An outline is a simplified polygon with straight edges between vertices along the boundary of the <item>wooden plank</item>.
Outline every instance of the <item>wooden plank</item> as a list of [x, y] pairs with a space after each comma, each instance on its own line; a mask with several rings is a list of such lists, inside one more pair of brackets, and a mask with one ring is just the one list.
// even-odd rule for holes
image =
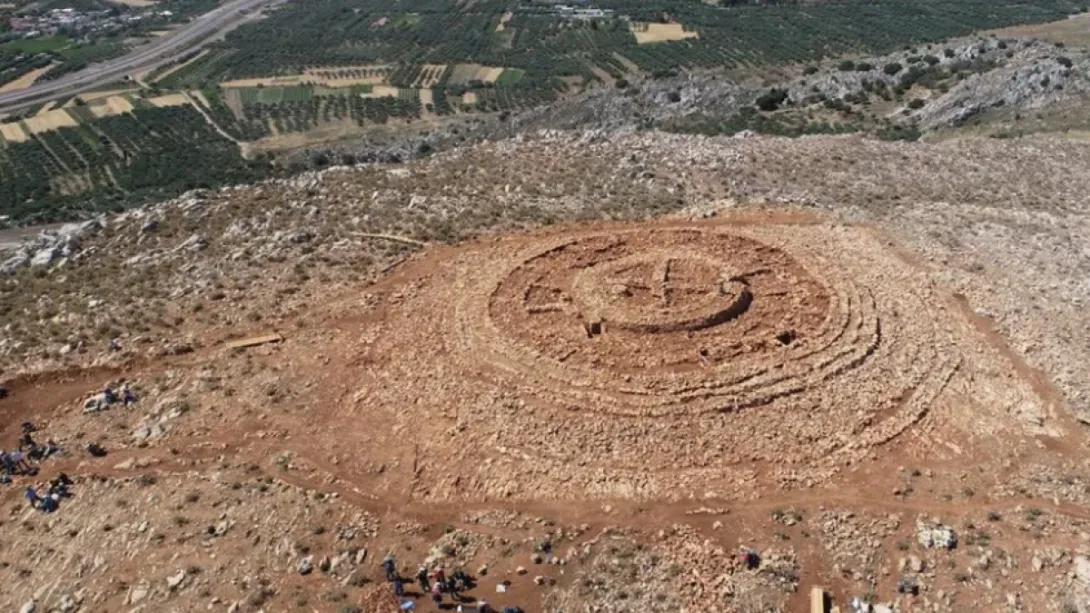
[[811, 613], [826, 613], [826, 597], [824, 587], [816, 586], [811, 589], [811, 608], [810, 606]]
[[236, 340], [226, 343], [226, 347], [231, 349], [251, 347], [264, 344], [281, 342], [285, 338], [277, 332], [265, 335]]

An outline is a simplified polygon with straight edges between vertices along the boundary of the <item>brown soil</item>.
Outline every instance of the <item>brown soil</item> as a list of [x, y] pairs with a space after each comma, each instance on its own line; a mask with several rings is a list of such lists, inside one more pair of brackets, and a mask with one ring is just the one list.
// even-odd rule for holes
[[[700, 222], [672, 219], [640, 224], [594, 223], [429, 248], [346, 300], [323, 301], [274, 326], [287, 340], [239, 351], [215, 347], [180, 356], [25, 377], [7, 383], [12, 397], [0, 401], [3, 444], [13, 445], [21, 420], [32, 419], [77, 454], [45, 465], [43, 477], [64, 469], [91, 490], [91, 475], [120, 479], [155, 473], [174, 488], [196, 487], [171, 480], [248, 473], [307, 491], [323, 492], [379, 523], [370, 551], [396, 550], [409, 573], [446, 526], [487, 542], [459, 561], [493, 568], [473, 596], [535, 612], [548, 608], [549, 598], [579, 598], [594, 555], [614, 537], [588, 538], [608, 528], [652, 544], [666, 560], [693, 568], [672, 590], [685, 608], [739, 609], [749, 576], [733, 562], [738, 543], [770, 548], [778, 537], [792, 553], [765, 557], [801, 569], [798, 580], [772, 592], [786, 610], [803, 611], [810, 585], [823, 584], [842, 598], [859, 590], [836, 539], [822, 532], [866, 519], [879, 536], [859, 538], [888, 566], [898, 554], [892, 543], [914, 539], [910, 516], [977, 517], [983, 508], [1014, 517], [1023, 501], [1001, 496], [997, 484], [1020, 478], [1025, 467], [1077, 458], [1079, 433], [1073, 421], [1051, 410], [1058, 398], [1045, 379], [1020, 361], [960, 297], [931, 282], [917, 264], [868, 227], [829, 224], [811, 215], [755, 212]], [[562, 566], [532, 567], [527, 575], [513, 574], [515, 566], [531, 566], [526, 540], [537, 528], [466, 520], [499, 512], [580, 527]], [[146, 399], [137, 409], [80, 415], [81, 398], [119, 377], [135, 381]], [[162, 437], [134, 445], [128, 434], [152, 404], [179, 393], [191, 404]], [[319, 587], [294, 573], [291, 553], [287, 571], [266, 568], [271, 594], [315, 594]], [[1048, 511], [1060, 523], [1090, 521], [1086, 508], [1058, 499]], [[351, 592], [367, 610], [391, 610], [384, 585]], [[78, 446], [94, 439], [114, 449], [108, 459], [78, 458]], [[121, 610], [132, 589], [105, 593], [91, 610]], [[1033, 533], [1004, 532], [1004, 549], [1033, 546]], [[5, 601], [5, 610], [16, 610], [33, 591], [21, 582]], [[200, 607], [216, 591], [165, 595]], [[2, 500], [19, 513], [20, 488], [6, 488]], [[798, 509], [807, 519], [782, 526], [781, 509]], [[168, 550], [131, 550], [170, 566]], [[977, 491], [975, 499], [939, 499], [940, 492]], [[134, 581], [144, 575], [129, 561], [116, 569]], [[1045, 595], [1026, 592], [1020, 596], [1032, 611]], [[884, 533], [873, 525], [891, 515], [902, 517]], [[77, 496], [54, 517], [63, 523], [67, 506], [96, 503]], [[892, 599], [892, 579], [884, 579], [875, 593]], [[245, 557], [245, 540], [219, 559]], [[491, 589], [503, 577], [513, 582], [506, 596]], [[533, 585], [538, 573], [556, 581], [550, 589]], [[985, 587], [964, 584], [958, 601]], [[311, 600], [309, 606], [332, 611], [339, 605]]]

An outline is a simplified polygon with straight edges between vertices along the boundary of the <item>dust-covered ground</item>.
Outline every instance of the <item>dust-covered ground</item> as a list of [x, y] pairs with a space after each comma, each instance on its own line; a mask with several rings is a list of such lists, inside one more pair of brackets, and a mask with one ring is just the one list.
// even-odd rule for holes
[[[1090, 577], [1090, 468], [1085, 451], [1090, 382], [1085, 371], [1088, 291], [1087, 145], [1039, 140], [890, 144], [850, 137], [710, 139], [653, 133], [549, 132], [445, 153], [403, 166], [337, 168], [287, 181], [211, 192], [54, 231], [6, 258], [3, 280], [4, 445], [12, 448], [26, 419], [65, 450], [0, 490], [9, 514], [0, 527], [5, 610], [388, 611], [398, 604], [378, 562], [392, 552], [418, 610], [435, 610], [413, 579], [420, 564], [464, 569], [477, 579], [463, 601], [541, 611], [805, 610], [811, 586], [825, 586], [843, 609], [851, 597], [918, 610], [1086, 611]], [[74, 478], [73, 494], [49, 514], [30, 509], [22, 490], [62, 471]], [[124, 378], [140, 400], [84, 414], [83, 400]], [[925, 546], [940, 524], [959, 536], [955, 548]], [[225, 342], [272, 332], [282, 341], [237, 349]], [[743, 545], [761, 554], [752, 569], [738, 556]], [[918, 585], [919, 595], [896, 593], [901, 578]], [[91, 441], [106, 449], [105, 458], [84, 452]]]

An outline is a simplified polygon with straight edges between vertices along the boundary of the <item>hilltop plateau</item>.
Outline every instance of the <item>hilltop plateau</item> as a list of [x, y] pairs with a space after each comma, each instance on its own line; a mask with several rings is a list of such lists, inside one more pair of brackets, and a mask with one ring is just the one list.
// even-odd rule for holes
[[[39, 473], [2, 486], [4, 609], [29, 611], [389, 611], [397, 603], [378, 563], [392, 553], [418, 611], [434, 608], [413, 580], [419, 564], [463, 569], [476, 579], [464, 602], [537, 611], [803, 610], [817, 585], [844, 611], [853, 597], [906, 610], [1086, 611], [1090, 563], [1090, 465], [1085, 454], [1088, 379], [1085, 372], [1090, 224], [1084, 202], [1090, 146], [1046, 137], [905, 143], [850, 136], [704, 137], [648, 131], [537, 131], [440, 153], [408, 163], [332, 168], [252, 185], [190, 192], [177, 199], [43, 231], [8, 256], [3, 281], [4, 447], [14, 446], [23, 420], [64, 450], [41, 461]], [[29, 508], [22, 490], [63, 472], [75, 482], [52, 514]], [[106, 404], [98, 393], [123, 381], [137, 401]]]

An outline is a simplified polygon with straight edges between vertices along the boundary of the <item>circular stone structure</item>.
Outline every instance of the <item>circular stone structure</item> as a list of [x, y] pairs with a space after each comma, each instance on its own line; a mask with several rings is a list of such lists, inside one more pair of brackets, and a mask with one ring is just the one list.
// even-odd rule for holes
[[[815, 223], [661, 223], [599, 224], [578, 229], [552, 229], [458, 246], [402, 267], [377, 326], [368, 330], [359, 398], [369, 406], [387, 406], [413, 424], [433, 424], [443, 432], [429, 453], [442, 458], [453, 441], [472, 441], [481, 448], [458, 449], [457, 456], [469, 461], [500, 454], [500, 464], [479, 464], [468, 487], [492, 494], [514, 491], [547, 475], [572, 493], [597, 490], [609, 496], [623, 482], [627, 495], [657, 495], [676, 484], [695, 492], [732, 474], [741, 479], [770, 464], [793, 475], [814, 474], [893, 439], [926, 416], [961, 365], [959, 324], [954, 300], [935, 289], [925, 273], [898, 257], [868, 229]], [[453, 485], [432, 496], [458, 496]], [[527, 477], [512, 485], [511, 474]]]
[[[703, 330], [736, 318], [748, 309], [753, 299], [746, 277], [732, 274], [726, 265], [703, 254], [683, 251], [654, 250], [602, 262], [577, 272], [571, 282], [574, 305], [584, 320], [589, 335], [602, 334], [602, 323], [607, 322], [610, 329], [641, 333], [666, 333]], [[540, 314], [550, 310], [551, 304], [533, 304], [531, 296], [536, 288], [528, 288], [526, 310], [530, 313]], [[564, 295], [563, 289], [547, 288], [546, 294]]]
[[[540, 457], [578, 458], [581, 446], [615, 446], [615, 438], [640, 440], [641, 450], [616, 454], [630, 461], [657, 443], [653, 433], [676, 427], [688, 430], [689, 442], [704, 446], [744, 446], [746, 440], [774, 438], [784, 445], [778, 458], [794, 462], [823, 457], [843, 449], [868, 447], [889, 440], [921, 417], [956, 367], [927, 287], [918, 287], [917, 272], [884, 252], [879, 260], [872, 251], [880, 246], [860, 231], [833, 233], [825, 226], [623, 226], [544, 237], [490, 250], [486, 261], [473, 264], [454, 299], [459, 352], [476, 373], [537, 410], [517, 417], [519, 433], [510, 428], [494, 436]], [[625, 417], [606, 426], [591, 415]], [[754, 459], [777, 459], [774, 453], [759, 453]], [[584, 418], [595, 423], [591, 430], [579, 427]], [[542, 433], [533, 442], [525, 432]]]
[[829, 325], [829, 309], [835, 306], [835, 296], [787, 253], [737, 235], [686, 230], [666, 230], [640, 233], [594, 235], [546, 243], [514, 265], [490, 292], [486, 311], [497, 336], [510, 340], [512, 357], [531, 370], [561, 368], [563, 379], [575, 381], [595, 370], [602, 388], [610, 387], [609, 378], [638, 379], [662, 392], [685, 385], [687, 379], [721, 383], [725, 373], [762, 354], [799, 353]]

